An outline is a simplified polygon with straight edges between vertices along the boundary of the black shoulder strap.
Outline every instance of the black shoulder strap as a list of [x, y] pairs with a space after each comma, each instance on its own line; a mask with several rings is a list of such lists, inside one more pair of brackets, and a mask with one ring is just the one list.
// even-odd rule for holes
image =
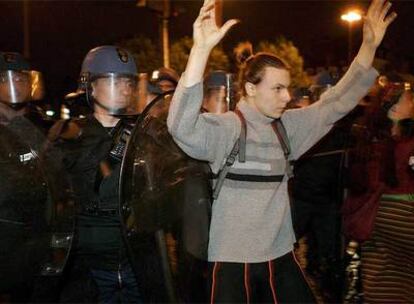
[[109, 150], [109, 155], [114, 159], [121, 162], [124, 156], [125, 151], [127, 143], [131, 137], [132, 131], [134, 125], [130, 121], [121, 119], [117, 124], [111, 131], [109, 134], [112, 139], [112, 146], [110, 152]]
[[246, 128], [246, 122], [244, 117], [242, 113], [237, 109], [234, 112], [239, 118], [241, 122], [241, 131], [238, 139], [235, 143], [223, 167], [219, 172], [216, 184], [213, 190], [213, 195], [212, 193], [213, 200], [217, 199], [227, 174], [233, 164], [234, 164], [237, 154], [239, 158], [239, 162], [245, 162], [246, 140], [247, 133]]
[[286, 161], [286, 173], [289, 178], [293, 176], [293, 174], [289, 161], [289, 157], [291, 152], [289, 142], [288, 136], [285, 128], [281, 120], [282, 119], [277, 119], [272, 122], [272, 127], [278, 138], [283, 150], [285, 159]]
[[278, 138], [283, 150], [286, 159], [287, 158], [288, 158], [290, 154], [290, 147], [288, 138], [286, 130], [281, 120], [279, 119], [272, 121], [272, 127]]
[[239, 152], [238, 156], [239, 162], [244, 163], [246, 160], [246, 142], [247, 132], [246, 121], [241, 111], [237, 109], [235, 109], [234, 113], [238, 116], [241, 122], [241, 130], [238, 141], [239, 141]]
[[[242, 128], [238, 139], [233, 147], [232, 151], [227, 158], [225, 164], [219, 173], [216, 184], [214, 188], [213, 195], [213, 199], [216, 200], [221, 189], [225, 179], [231, 167], [234, 163], [236, 157], [238, 154], [239, 162], [246, 162], [246, 142], [247, 132], [246, 121], [242, 113], [237, 109], [233, 112], [240, 118]], [[289, 161], [289, 156], [291, 152], [287, 133], [281, 120], [279, 118], [272, 123], [272, 127], [278, 138], [283, 150], [286, 163], [286, 174], [289, 178], [293, 176], [293, 173]], [[276, 177], [280, 179], [280, 176]]]

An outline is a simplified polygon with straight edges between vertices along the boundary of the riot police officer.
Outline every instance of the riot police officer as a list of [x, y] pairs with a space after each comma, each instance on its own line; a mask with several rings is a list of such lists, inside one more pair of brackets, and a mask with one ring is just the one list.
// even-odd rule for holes
[[33, 102], [42, 99], [44, 94], [44, 87], [42, 79], [42, 75], [39, 71], [32, 70], [29, 63], [21, 54], [13, 52], [0, 52], [0, 124], [7, 125], [20, 120], [16, 118], [24, 118], [38, 127], [45, 132], [54, 122], [47, 116], [42, 109]]
[[157, 70], [154, 70], [151, 76], [150, 83], [155, 86], [160, 90], [163, 92], [169, 92], [174, 91], [178, 83], [180, 77], [176, 71], [170, 68], [164, 67], [162, 67]]
[[112, 46], [100, 46], [89, 51], [83, 61], [80, 78], [81, 89], [85, 91], [89, 103], [94, 113], [86, 117], [58, 122], [52, 129], [49, 137], [54, 143], [54, 148], [62, 151], [64, 164], [69, 174], [77, 207], [76, 242], [61, 297], [62, 302], [93, 302], [97, 301], [105, 303], [116, 302], [140, 302], [141, 298], [135, 277], [128, 259], [126, 249], [122, 239], [119, 210], [118, 185], [120, 174], [120, 168], [123, 152], [131, 125], [135, 118], [137, 70], [133, 57], [126, 50]]
[[203, 104], [201, 110], [202, 112], [206, 112], [218, 114], [227, 112], [229, 109], [229, 105], [233, 90], [231, 79], [231, 75], [221, 70], [217, 70], [210, 72], [204, 80], [204, 89], [205, 95], [203, 99]]
[[[20, 301], [28, 301], [34, 285], [35, 277], [44, 274], [57, 275], [65, 263], [56, 263], [51, 267], [55, 261], [50, 260], [49, 256], [52, 252], [52, 230], [62, 232], [52, 227], [61, 213], [57, 212], [55, 203], [57, 198], [54, 194], [60, 191], [60, 210], [65, 210], [67, 201], [63, 198], [66, 191], [58, 188], [50, 177], [53, 171], [51, 167], [56, 167], [42, 159], [41, 155], [46, 141], [46, 132], [53, 122], [32, 102], [42, 98], [43, 94], [42, 78], [40, 73], [31, 69], [29, 64], [19, 53], [5, 52], [0, 52], [0, 202], [0, 300], [15, 302]], [[54, 235], [54, 240], [58, 240], [57, 235]]]

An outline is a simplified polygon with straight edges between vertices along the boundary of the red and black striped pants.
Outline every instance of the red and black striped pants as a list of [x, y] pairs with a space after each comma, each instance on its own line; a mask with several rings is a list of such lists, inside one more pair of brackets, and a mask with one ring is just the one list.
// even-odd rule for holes
[[210, 299], [210, 303], [314, 303], [316, 302], [304, 275], [293, 253], [288, 254], [268, 262], [256, 263], [243, 263], [215, 262], [211, 263], [210, 270], [210, 288], [211, 292]]

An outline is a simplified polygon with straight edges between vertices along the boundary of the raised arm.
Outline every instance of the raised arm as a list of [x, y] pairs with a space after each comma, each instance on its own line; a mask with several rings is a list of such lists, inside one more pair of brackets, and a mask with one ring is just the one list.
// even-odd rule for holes
[[294, 158], [297, 158], [311, 147], [323, 136], [329, 131], [334, 123], [345, 115], [355, 107], [360, 99], [364, 97], [374, 82], [378, 74], [372, 67], [372, 63], [377, 49], [383, 39], [387, 28], [396, 17], [395, 13], [388, 14], [391, 4], [383, 0], [373, 0], [364, 19], [363, 38], [360, 50], [347, 72], [335, 86], [324, 93], [319, 101], [306, 108], [286, 112], [281, 118], [284, 123], [290, 136], [292, 148], [295, 153]]
[[227, 21], [222, 27], [218, 27], [216, 23], [215, 8], [215, 0], [205, 0], [198, 16], [193, 25], [193, 37], [194, 43], [192, 48], [190, 54], [183, 77], [183, 84], [185, 87], [189, 87], [202, 81], [203, 76], [207, 61], [211, 51], [221, 40], [232, 26], [236, 24], [238, 21], [234, 19]]
[[387, 1], [383, 0], [373, 0], [370, 6], [364, 19], [363, 34], [363, 40], [359, 51], [356, 57], [356, 61], [362, 66], [367, 69], [371, 67], [373, 62], [376, 50], [381, 43], [388, 27], [391, 23], [398, 15], [394, 12], [388, 15], [388, 12], [391, 7], [391, 3]]
[[191, 157], [209, 161], [214, 164], [219, 164], [232, 147], [240, 132], [241, 127], [240, 123], [235, 115], [231, 113], [221, 115], [205, 114], [200, 114], [200, 109], [202, 104], [203, 94], [202, 78], [207, 61], [211, 51], [237, 21], [233, 20], [227, 21], [222, 27], [218, 27], [215, 22], [215, 0], [205, 0], [198, 16], [193, 25], [193, 34], [194, 42], [185, 71], [181, 78], [176, 90], [170, 106], [167, 123], [169, 131], [178, 145]]

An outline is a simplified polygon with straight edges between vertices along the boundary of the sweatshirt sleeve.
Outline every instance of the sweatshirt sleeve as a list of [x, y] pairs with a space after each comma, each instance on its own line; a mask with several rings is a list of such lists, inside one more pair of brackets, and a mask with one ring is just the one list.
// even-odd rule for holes
[[282, 121], [287, 131], [291, 147], [292, 152], [291, 159], [297, 159], [322, 138], [332, 128], [333, 124], [352, 110], [357, 104], [359, 100], [365, 96], [373, 84], [378, 74], [374, 68], [367, 69], [363, 67], [355, 60], [346, 73], [335, 86], [323, 93], [318, 101], [306, 108], [290, 110], [286, 111], [282, 117]]
[[223, 114], [214, 114], [206, 113], [200, 114], [203, 96], [203, 88], [201, 82], [189, 88], [184, 87], [180, 81], [174, 94], [170, 107], [167, 121], [168, 129], [174, 140], [185, 153], [194, 158], [208, 161], [213, 164], [213, 171], [216, 171], [215, 166], [219, 168], [221, 163], [230, 152], [240, 133], [241, 127], [241, 123], [234, 113], [230, 112]]

